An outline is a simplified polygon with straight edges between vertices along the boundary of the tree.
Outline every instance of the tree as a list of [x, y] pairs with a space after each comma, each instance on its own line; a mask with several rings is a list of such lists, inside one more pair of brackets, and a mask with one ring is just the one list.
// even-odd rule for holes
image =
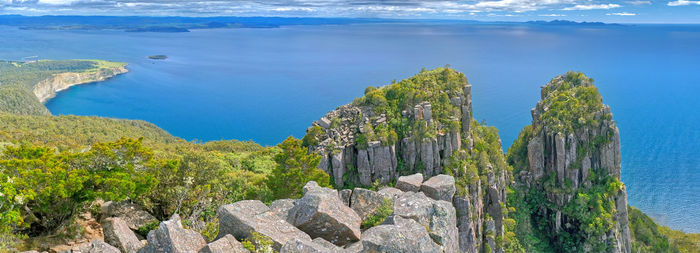
[[321, 186], [326, 187], [330, 187], [330, 176], [323, 171], [317, 168], [320, 162], [321, 157], [317, 154], [313, 153], [309, 153], [307, 148], [302, 145], [302, 141], [290, 136], [277, 146], [283, 151], [275, 155], [274, 159], [277, 165], [267, 177], [267, 184], [271, 191], [274, 199], [291, 198], [299, 198], [302, 194], [302, 189], [305, 184], [310, 181], [315, 181]]

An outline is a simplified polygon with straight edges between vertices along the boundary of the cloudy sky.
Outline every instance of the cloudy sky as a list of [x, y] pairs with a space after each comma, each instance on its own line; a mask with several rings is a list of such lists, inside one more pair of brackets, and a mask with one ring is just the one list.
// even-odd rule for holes
[[582, 21], [593, 21], [635, 23], [700, 23], [700, 0], [617, 0], [613, 1], [597, 0], [469, 0], [465, 1], [445, 0], [0, 0], [0, 14], [45, 15], [138, 15], [161, 16], [262, 16], [327, 17], [359, 17], [404, 18], [455, 19], [517, 21], [562, 19]]

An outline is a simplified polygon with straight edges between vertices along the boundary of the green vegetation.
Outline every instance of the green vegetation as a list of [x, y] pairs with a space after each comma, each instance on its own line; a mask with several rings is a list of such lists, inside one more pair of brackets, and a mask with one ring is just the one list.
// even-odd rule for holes
[[277, 165], [268, 176], [267, 186], [272, 190], [272, 195], [274, 199], [292, 198], [301, 198], [303, 186], [309, 181], [316, 181], [321, 187], [330, 187], [330, 176], [323, 171], [317, 168], [321, 158], [318, 154], [313, 153], [309, 153], [307, 148], [302, 145], [302, 141], [293, 138], [291, 136], [278, 145], [283, 151], [275, 155], [274, 159], [277, 163]]
[[[365, 90], [365, 95], [352, 103], [358, 106], [371, 106], [377, 114], [386, 114], [388, 125], [375, 128], [373, 134], [365, 134], [366, 142], [379, 140], [391, 143], [416, 133], [416, 138], [435, 136], [439, 131], [456, 130], [461, 126], [452, 116], [459, 114], [460, 108], [451, 103], [448, 94], [461, 93], [464, 86], [468, 83], [466, 78], [463, 74], [448, 67], [431, 70], [424, 70], [414, 76], [381, 88], [369, 87]], [[440, 123], [426, 126], [420, 122], [411, 122], [402, 116], [401, 111], [410, 110], [416, 105], [425, 101], [431, 102], [433, 120]], [[438, 125], [450, 127], [445, 129], [438, 129]]]
[[540, 107], [549, 109], [542, 115], [539, 115], [539, 121], [548, 127], [548, 131], [555, 132], [569, 133], [586, 126], [590, 126], [598, 124], [594, 118], [596, 112], [599, 112], [603, 107], [602, 98], [593, 84], [593, 79], [586, 77], [583, 73], [577, 72], [569, 72], [564, 75], [562, 80], [552, 80], [548, 85], [544, 87], [542, 92], [545, 96]]
[[695, 253], [700, 252], [700, 234], [686, 234], [681, 231], [673, 230], [667, 227], [656, 224], [653, 220], [638, 209], [634, 207], [628, 206], [629, 226], [632, 238], [632, 252], [666, 252]]
[[256, 253], [271, 253], [275, 252], [273, 248], [274, 242], [268, 237], [257, 232], [251, 231], [252, 238], [246, 238], [241, 242], [244, 248], [245, 248], [251, 252]]
[[368, 228], [376, 226], [380, 224], [386, 220], [393, 212], [393, 202], [390, 198], [385, 198], [384, 200], [374, 213], [362, 222], [362, 228]]

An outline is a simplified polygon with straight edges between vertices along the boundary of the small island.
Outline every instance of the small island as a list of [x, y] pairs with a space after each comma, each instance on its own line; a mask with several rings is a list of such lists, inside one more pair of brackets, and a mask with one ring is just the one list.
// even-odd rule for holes
[[168, 58], [168, 56], [166, 55], [152, 55], [147, 57], [150, 59], [155, 60], [164, 60]]

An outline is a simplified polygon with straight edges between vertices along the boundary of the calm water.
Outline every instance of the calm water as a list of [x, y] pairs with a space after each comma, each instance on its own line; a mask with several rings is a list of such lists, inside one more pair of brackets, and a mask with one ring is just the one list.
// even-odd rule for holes
[[[640, 26], [589, 28], [568, 28], [519, 25], [408, 24], [376, 25], [304, 26], [269, 29], [196, 30], [190, 33], [171, 34], [151, 33], [127, 33], [116, 31], [25, 31], [0, 26], [0, 59], [16, 59], [34, 54], [46, 59], [94, 58], [128, 62], [132, 72], [102, 83], [76, 87], [62, 93], [46, 105], [55, 114], [93, 115], [145, 120], [155, 123], [175, 135], [190, 140], [243, 139], [272, 146], [291, 134], [300, 138], [313, 120], [361, 95], [366, 86], [383, 84], [415, 74], [423, 67], [432, 68], [448, 64], [466, 74], [473, 86], [475, 117], [498, 127], [505, 147], [509, 146], [522, 127], [530, 123], [530, 109], [539, 100], [539, 87], [556, 75], [572, 70], [579, 70], [594, 78], [607, 104], [611, 105], [621, 130], [623, 161], [622, 177], [628, 188], [630, 202], [662, 223], [685, 231], [700, 232], [700, 104], [700, 26]], [[165, 54], [171, 58], [164, 61], [147, 60], [146, 55]]]

